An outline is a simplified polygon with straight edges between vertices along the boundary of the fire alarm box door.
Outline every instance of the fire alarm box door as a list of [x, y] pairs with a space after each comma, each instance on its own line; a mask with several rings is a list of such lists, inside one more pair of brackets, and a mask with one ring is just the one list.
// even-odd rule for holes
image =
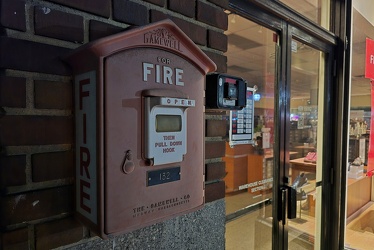
[[[82, 221], [102, 237], [119, 234], [147, 226], [178, 215], [194, 211], [203, 206], [204, 201], [204, 86], [206, 73], [215, 70], [215, 64], [171, 21], [164, 20], [147, 26], [132, 29], [85, 45], [73, 52], [66, 60], [73, 66], [77, 86], [76, 91], [78, 109], [76, 113], [77, 153], [77, 185], [77, 214]], [[79, 151], [81, 147], [86, 147], [89, 151]]]
[[[158, 221], [162, 218], [166, 218], [173, 214], [183, 213], [203, 205], [204, 201], [204, 170], [200, 166], [204, 166], [203, 151], [204, 136], [203, 117], [203, 84], [197, 84], [204, 75], [195, 67], [182, 58], [170, 52], [148, 48], [140, 48], [127, 50], [107, 58], [105, 62], [105, 129], [105, 208], [105, 229], [107, 234], [113, 233], [125, 227], [129, 229], [141, 227], [145, 221], [150, 222]], [[169, 80], [157, 82], [157, 67], [168, 67], [172, 73], [177, 69], [183, 70], [182, 78], [185, 85], [175, 85], [175, 79], [172, 74]], [[132, 152], [132, 161], [135, 168], [129, 173], [124, 173], [122, 167], [127, 151]], [[154, 65], [152, 71], [144, 67], [145, 62], [149, 65]], [[162, 63], [161, 58], [167, 58], [166, 63]], [[200, 146], [192, 147], [193, 143]]]

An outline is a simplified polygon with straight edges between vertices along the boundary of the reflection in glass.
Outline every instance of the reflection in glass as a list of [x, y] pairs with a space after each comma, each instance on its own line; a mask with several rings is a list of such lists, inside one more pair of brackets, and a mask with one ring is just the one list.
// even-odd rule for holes
[[289, 143], [290, 151], [295, 153], [295, 158], [290, 160], [290, 173], [292, 186], [296, 191], [296, 218], [289, 220], [289, 249], [313, 249], [315, 244], [318, 246], [319, 235], [316, 235], [316, 228], [319, 228], [319, 210], [321, 187], [316, 187], [316, 182], [321, 181], [322, 157], [322, 141], [323, 107], [324, 61], [324, 54], [300, 42], [292, 40], [291, 65], [291, 86], [290, 121], [291, 125], [290, 130]]
[[[231, 113], [231, 119], [238, 119], [231, 123], [236, 135], [240, 132], [243, 136], [248, 129], [254, 129], [255, 144], [243, 144], [230, 147], [229, 142], [226, 143], [226, 154], [224, 158], [226, 167], [226, 175], [225, 179], [226, 189], [226, 213], [229, 221], [226, 225], [226, 249], [272, 249], [272, 205], [270, 201], [273, 194], [273, 165], [274, 115], [274, 93], [275, 53], [277, 36], [274, 32], [268, 29], [234, 14], [229, 14], [229, 27], [226, 33], [228, 38], [227, 65], [227, 73], [245, 79], [250, 87], [258, 86], [256, 99], [251, 96], [247, 105], [254, 105], [254, 113], [249, 108]], [[226, 116], [230, 119], [229, 111]]]
[[318, 0], [279, 0], [294, 10], [305, 16], [307, 18], [323, 27], [327, 29], [329, 29], [330, 6], [330, 0], [322, 0], [324, 1]]

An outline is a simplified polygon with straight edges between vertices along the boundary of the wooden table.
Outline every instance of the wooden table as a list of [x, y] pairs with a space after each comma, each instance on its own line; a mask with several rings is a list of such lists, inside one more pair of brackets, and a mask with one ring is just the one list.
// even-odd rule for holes
[[294, 181], [296, 177], [300, 174], [301, 171], [307, 172], [316, 173], [316, 163], [306, 162], [305, 163], [304, 158], [299, 158], [291, 160], [290, 161], [292, 169], [292, 173], [291, 178], [292, 176], [292, 181]]
[[[365, 173], [361, 178], [355, 179], [347, 178], [347, 217], [351, 216], [355, 212], [361, 208], [371, 200], [371, 184], [372, 178], [367, 178]], [[305, 162], [303, 158], [298, 158], [296, 159], [290, 160], [292, 171], [292, 183], [298, 175], [303, 171], [304, 172], [316, 173], [316, 163]], [[314, 211], [314, 209], [311, 205], [309, 212]], [[314, 216], [314, 213], [309, 215]], [[311, 204], [315, 203], [308, 203]]]
[[[309, 146], [296, 146], [293, 148], [297, 149], [301, 149], [302, 153], [301, 151], [301, 156], [303, 156], [303, 157], [307, 155], [308, 152], [313, 151], [315, 151], [315, 147]], [[306, 150], [307, 152], [306, 154], [305, 152]]]
[[357, 179], [347, 178], [347, 219], [371, 200], [371, 184], [372, 178], [367, 177], [366, 174], [362, 174], [362, 177]]

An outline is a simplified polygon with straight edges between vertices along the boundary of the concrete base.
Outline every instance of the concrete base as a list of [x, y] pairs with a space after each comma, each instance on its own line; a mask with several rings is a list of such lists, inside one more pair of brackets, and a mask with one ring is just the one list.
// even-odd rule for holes
[[173, 249], [209, 249], [216, 250], [225, 249], [225, 203], [223, 199], [206, 204], [203, 209], [144, 228], [120, 236], [112, 237], [106, 240], [96, 237], [83, 240], [72, 245], [65, 246], [57, 249], [73, 249], [77, 250], [108, 249], [118, 250], [127, 249], [156, 249], [160, 250]]

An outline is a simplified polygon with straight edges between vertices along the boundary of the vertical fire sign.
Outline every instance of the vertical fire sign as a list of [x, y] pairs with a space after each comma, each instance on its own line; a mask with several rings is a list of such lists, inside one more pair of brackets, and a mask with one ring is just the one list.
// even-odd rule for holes
[[96, 161], [96, 89], [96, 80], [95, 71], [89, 72], [76, 76], [75, 81], [75, 101], [76, 131], [76, 166], [78, 166], [76, 169], [76, 209], [87, 218], [96, 224], [97, 222], [97, 210]]

